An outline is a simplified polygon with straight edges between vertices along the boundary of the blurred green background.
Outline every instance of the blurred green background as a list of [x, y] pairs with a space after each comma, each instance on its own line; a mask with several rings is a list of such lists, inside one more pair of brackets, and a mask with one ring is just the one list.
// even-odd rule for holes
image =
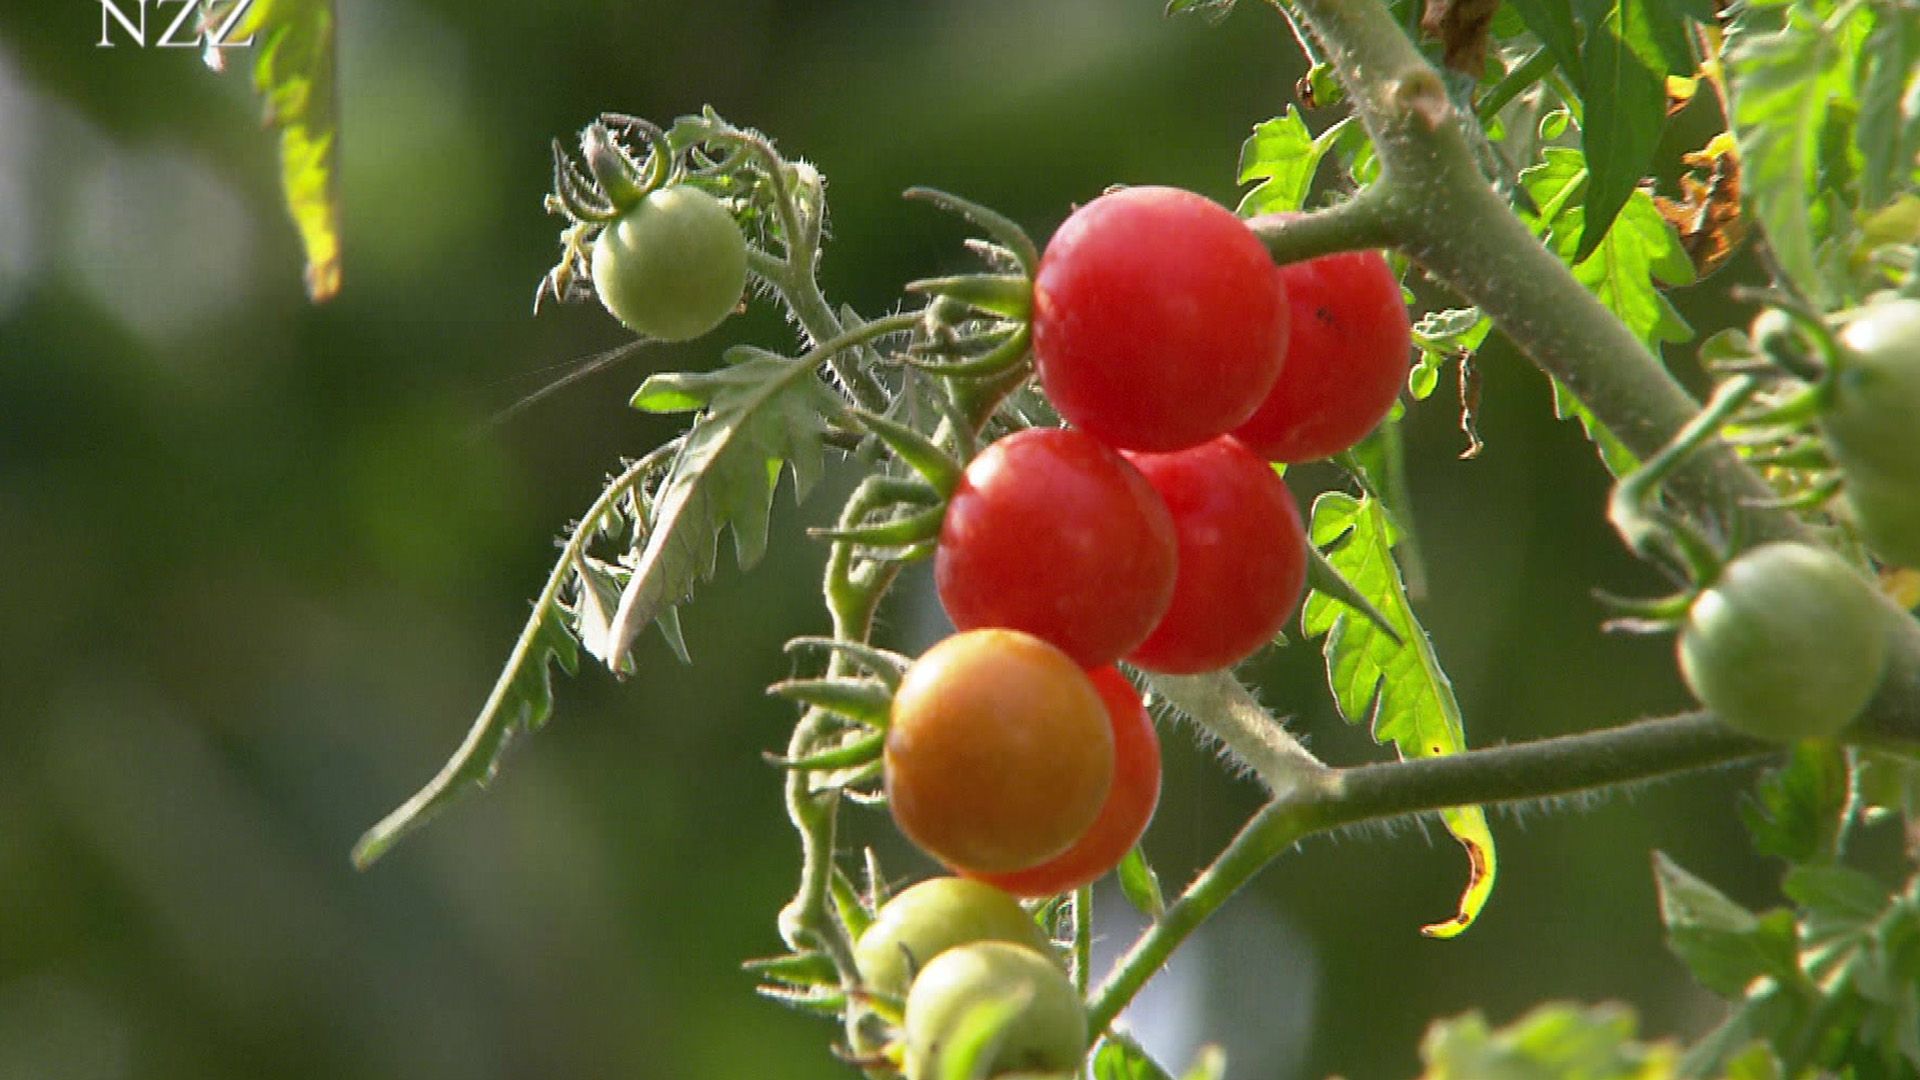
[[[834, 299], [879, 311], [907, 278], [964, 265], [958, 225], [897, 195], [924, 182], [994, 205], [1044, 237], [1072, 206], [1117, 181], [1183, 184], [1231, 204], [1240, 140], [1290, 101], [1299, 64], [1279, 17], [1253, 4], [1217, 28], [1162, 19], [1158, 0], [522, 3], [342, 0], [346, 291], [327, 307], [309, 307], [275, 182], [276, 154], [242, 76], [213, 77], [185, 50], [94, 49], [100, 12], [90, 0], [10, 0], [0, 19], [0, 1078], [840, 1077], [827, 1026], [758, 1000], [738, 961], [778, 949], [773, 917], [792, 886], [797, 858], [762, 751], [781, 747], [792, 712], [761, 693], [787, 670], [780, 642], [825, 627], [814, 590], [823, 552], [800, 531], [831, 512], [831, 493], [777, 511], [774, 551], [750, 576], [728, 565], [685, 615], [695, 666], [681, 667], [651, 635], [627, 684], [593, 671], [562, 685], [555, 722], [521, 749], [490, 794], [463, 803], [366, 875], [347, 866], [353, 838], [439, 767], [482, 700], [552, 559], [551, 537], [592, 499], [604, 472], [670, 431], [624, 406], [645, 367], [706, 366], [730, 340], [791, 344], [779, 315], [762, 307], [701, 343], [651, 352], [494, 425], [491, 415], [625, 334], [595, 307], [528, 312], [534, 286], [556, 255], [546, 146], [604, 108], [664, 119], [709, 103], [827, 173], [836, 226], [824, 273]], [[1771, 869], [1752, 858], [1731, 810], [1746, 775], [1720, 774], [1555, 813], [1498, 814], [1502, 880], [1479, 926], [1451, 943], [1416, 933], [1451, 912], [1465, 862], [1445, 833], [1416, 827], [1316, 840], [1273, 866], [1156, 984], [1134, 1022], [1178, 1064], [1202, 1040], [1226, 1043], [1239, 1077], [1411, 1076], [1428, 1019], [1480, 1007], [1502, 1022], [1545, 995], [1632, 1001], [1654, 1034], [1698, 1032], [1715, 1010], [1661, 947], [1646, 853], [1658, 846], [1744, 900], [1769, 902]], [[1423, 609], [1479, 745], [1578, 730], [1684, 704], [1665, 641], [1601, 637], [1589, 588], [1655, 588], [1599, 523], [1605, 478], [1576, 429], [1551, 420], [1543, 379], [1499, 347], [1485, 356], [1484, 457], [1461, 463], [1457, 409], [1444, 391], [1410, 417], [1414, 486], [1432, 585]], [[1168, 734], [1167, 794], [1147, 844], [1170, 888], [1186, 880], [1256, 804], [1258, 794], [1182, 733]], [[1293, 647], [1256, 664], [1266, 698], [1337, 762], [1381, 756], [1331, 714], [1314, 649]], [[941, 631], [922, 578], [887, 613], [891, 641], [915, 649]], [[853, 818], [902, 877], [925, 870], [878, 814]], [[1127, 912], [1104, 893], [1097, 917], [1106, 950], [1127, 940]], [[1678, 299], [1703, 330], [1734, 317], [1701, 305], [1725, 278]], [[1302, 499], [1334, 477], [1309, 468], [1292, 477]]]

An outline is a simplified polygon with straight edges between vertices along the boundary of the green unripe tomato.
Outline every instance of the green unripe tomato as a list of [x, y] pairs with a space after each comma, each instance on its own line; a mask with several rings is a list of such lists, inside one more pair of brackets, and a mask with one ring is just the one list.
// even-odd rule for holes
[[1838, 556], [1825, 550], [1793, 542], [1758, 546], [1736, 558], [1692, 604], [1678, 640], [1679, 663], [1684, 678], [1701, 702], [1733, 727], [1753, 736], [1783, 742], [1836, 736], [1858, 716], [1881, 682], [1887, 653], [1885, 612], [1871, 586]]
[[873, 923], [862, 933], [855, 947], [855, 964], [868, 990], [895, 997], [905, 996], [915, 974], [948, 949], [980, 941], [1002, 941], [1050, 955], [1050, 943], [1036, 922], [1011, 895], [985, 883], [957, 877], [937, 877], [918, 883], [895, 896], [880, 908]]
[[1886, 562], [1902, 566], [1920, 568], [1920, 485], [1888, 482], [1870, 473], [1848, 473], [1846, 480], [1846, 496], [1863, 539], [1876, 555]]
[[682, 341], [701, 336], [720, 324], [735, 309], [746, 284], [746, 244], [731, 214], [717, 199], [703, 191], [682, 185], [655, 189], [603, 230], [593, 245], [591, 268], [595, 289], [606, 309], [634, 332], [665, 341]]
[[1849, 474], [1868, 473], [1885, 485], [1906, 485], [1909, 499], [1920, 500], [1920, 300], [1898, 299], [1872, 304], [1840, 331], [1840, 340], [1854, 354], [1837, 369], [1832, 396], [1822, 419], [1832, 456]]
[[984, 1074], [993, 1077], [1019, 1071], [1064, 1072], [1077, 1069], [1088, 1048], [1087, 1018], [1080, 997], [1066, 975], [1052, 961], [1031, 949], [1003, 942], [978, 942], [944, 951], [925, 967], [913, 984], [905, 1005], [906, 1071], [907, 1080], [936, 1080], [953, 1036], [972, 1010], [989, 1001], [1026, 999], [1024, 1005], [1005, 1028]]

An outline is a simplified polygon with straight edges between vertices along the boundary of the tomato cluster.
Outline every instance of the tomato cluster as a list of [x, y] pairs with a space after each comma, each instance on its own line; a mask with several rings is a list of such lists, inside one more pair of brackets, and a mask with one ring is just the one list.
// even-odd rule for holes
[[959, 632], [911, 666], [895, 698], [884, 758], [890, 805], [901, 830], [947, 866], [1021, 896], [1050, 896], [1088, 883], [1117, 865], [1145, 830], [1159, 796], [1159, 746], [1139, 695], [1112, 665], [1117, 661], [1164, 674], [1194, 674], [1234, 665], [1273, 639], [1303, 593], [1308, 555], [1299, 509], [1270, 462], [1308, 460], [1348, 449], [1384, 418], [1407, 374], [1412, 338], [1398, 283], [1379, 252], [1352, 253], [1276, 268], [1256, 234], [1230, 212], [1190, 192], [1148, 186], [1110, 192], [1074, 213], [1048, 244], [1033, 278], [1032, 343], [1040, 385], [1070, 426], [1023, 430], [991, 444], [967, 465], [949, 499], [934, 555], [937, 593]]
[[939, 877], [918, 883], [885, 903], [855, 944], [855, 962], [866, 990], [886, 1000], [903, 1000], [904, 1070], [910, 1080], [950, 1075], [957, 1064], [949, 1056], [974, 1052], [965, 1043], [964, 1028], [979, 1009], [1014, 1008], [973, 1075], [1001, 1075], [1020, 1070], [1063, 1071], [1077, 1067], [1088, 1046], [1087, 1016], [1073, 985], [1062, 970], [1047, 935], [1011, 895], [991, 886], [963, 878]]

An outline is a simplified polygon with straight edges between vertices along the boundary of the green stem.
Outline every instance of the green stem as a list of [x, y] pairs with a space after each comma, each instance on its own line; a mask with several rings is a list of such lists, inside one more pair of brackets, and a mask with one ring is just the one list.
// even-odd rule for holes
[[1642, 557], [1652, 557], [1665, 542], [1689, 572], [1689, 579], [1704, 585], [1718, 576], [1720, 557], [1690, 522], [1670, 520], [1652, 507], [1665, 480], [1693, 454], [1716, 437], [1721, 429], [1760, 387], [1757, 378], [1743, 374], [1721, 384], [1708, 406], [1699, 411], [1667, 445], [1615, 485], [1609, 504], [1609, 518], [1627, 546]]
[[1268, 214], [1249, 219], [1248, 225], [1267, 247], [1276, 263], [1287, 264], [1339, 252], [1379, 248], [1392, 244], [1394, 237], [1388, 227], [1379, 186], [1365, 189], [1347, 201], [1308, 214]]
[[1092, 890], [1090, 885], [1083, 885], [1074, 891], [1071, 901], [1072, 907], [1072, 977], [1077, 991], [1084, 997], [1089, 987], [1093, 930], [1091, 908]]
[[1109, 1024], [1187, 936], [1268, 863], [1302, 839], [1315, 833], [1376, 820], [1433, 812], [1461, 805], [1486, 805], [1553, 798], [1766, 756], [1780, 748], [1736, 733], [1705, 713], [1642, 721], [1609, 730], [1432, 758], [1327, 771], [1271, 803], [1254, 817], [1122, 959], [1094, 997], [1089, 1022], [1097, 1032]]
[[1223, 743], [1236, 760], [1250, 767], [1270, 793], [1281, 798], [1322, 778], [1330, 771], [1274, 719], [1232, 675], [1225, 671], [1195, 676], [1150, 675], [1148, 685], [1159, 696]]

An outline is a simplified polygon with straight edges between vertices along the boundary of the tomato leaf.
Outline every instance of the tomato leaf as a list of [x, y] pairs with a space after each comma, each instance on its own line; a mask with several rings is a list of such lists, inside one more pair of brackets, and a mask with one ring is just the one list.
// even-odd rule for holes
[[1283, 115], [1258, 124], [1242, 147], [1237, 181], [1244, 184], [1258, 181], [1258, 185], [1244, 196], [1235, 212], [1242, 216], [1298, 210], [1305, 204], [1320, 162], [1341, 138], [1341, 132], [1351, 123], [1347, 119], [1333, 125], [1316, 138], [1292, 105]]
[[1582, 56], [1584, 113], [1582, 127], [1582, 151], [1592, 171], [1585, 189], [1584, 215], [1572, 263], [1584, 261], [1598, 249], [1615, 218], [1635, 191], [1653, 156], [1665, 121], [1667, 63], [1661, 52], [1654, 23], [1662, 9], [1646, 0], [1621, 0], [1588, 32]]
[[1660, 292], [1659, 283], [1675, 286], [1692, 283], [1695, 270], [1677, 236], [1646, 192], [1635, 190], [1622, 207], [1614, 225], [1590, 255], [1579, 257], [1579, 242], [1585, 230], [1585, 208], [1572, 205], [1573, 196], [1588, 182], [1587, 159], [1576, 149], [1555, 147], [1547, 149], [1543, 163], [1523, 171], [1520, 180], [1542, 210], [1529, 221], [1547, 245], [1571, 267], [1575, 277], [1653, 350], [1662, 342], [1685, 342], [1693, 336], [1691, 328]]
[[[671, 444], [614, 477], [570, 534], [499, 677], [460, 746], [439, 772], [419, 791], [366, 832], [352, 850], [352, 862], [362, 870], [458, 796], [492, 781], [506, 752], [519, 736], [542, 727], [552, 714], [551, 669], [556, 664], [569, 675], [577, 673], [580, 648], [602, 656], [605, 624], [620, 569], [590, 553], [595, 541], [618, 540], [641, 534], [646, 517], [641, 486], [655, 474], [653, 463]], [[685, 659], [676, 621], [668, 618], [660, 622], [671, 646]]]
[[672, 391], [662, 390], [658, 375], [643, 385], [635, 400], [688, 399], [705, 405], [686, 435], [655, 500], [653, 520], [607, 632], [607, 655], [612, 663], [625, 656], [641, 629], [661, 616], [715, 570], [720, 534], [731, 527], [738, 565], [749, 569], [765, 551], [772, 496], [782, 469], [792, 469], [797, 497], [804, 497], [824, 470], [822, 439], [828, 418], [840, 414], [845, 404], [814, 375], [815, 362], [744, 348], [729, 351], [729, 364], [712, 372], [674, 375]]
[[[1547, 149], [1542, 163], [1522, 172], [1520, 180], [1540, 210], [1528, 216], [1530, 227], [1572, 268], [1573, 275], [1655, 352], [1663, 342], [1688, 341], [1693, 332], [1658, 287], [1659, 283], [1678, 285], [1691, 282], [1696, 274], [1683, 246], [1646, 191], [1634, 190], [1596, 249], [1582, 260], [1576, 258], [1584, 227], [1585, 209], [1573, 203], [1588, 179], [1585, 157], [1576, 149], [1557, 147]], [[1557, 416], [1579, 420], [1610, 471], [1619, 477], [1639, 464], [1625, 445], [1556, 380], [1553, 397]]]
[[1423, 1080], [1464, 1080], [1493, 1077], [1527, 1080], [1673, 1080], [1678, 1051], [1669, 1043], [1645, 1044], [1637, 1039], [1637, 1018], [1627, 1006], [1609, 1003], [1590, 1007], [1558, 1002], [1539, 1006], [1504, 1029], [1492, 1030], [1479, 1012], [1434, 1023], [1422, 1041]]
[[1828, 27], [1814, 12], [1788, 7], [1777, 29], [1772, 28], [1781, 11], [1745, 12], [1729, 33], [1725, 59], [1732, 105], [1732, 125], [1743, 168], [1742, 190], [1762, 227], [1781, 270], [1794, 285], [1817, 300], [1830, 299], [1832, 291], [1818, 264], [1818, 246], [1833, 225], [1823, 206], [1819, 169], [1822, 137], [1834, 107], [1851, 108], [1849, 51], [1843, 39], [1848, 29]]
[[[1323, 647], [1330, 686], [1342, 716], [1350, 723], [1370, 722], [1375, 741], [1393, 745], [1403, 759], [1441, 756], [1466, 750], [1464, 727], [1455, 695], [1425, 632], [1414, 615], [1393, 555], [1394, 532], [1386, 514], [1375, 499], [1328, 492], [1314, 501], [1309, 532], [1314, 546], [1324, 550], [1331, 565], [1381, 612], [1398, 634], [1399, 642], [1343, 604], [1318, 591], [1309, 594], [1303, 615], [1303, 630], [1308, 636], [1325, 635]], [[1440, 818], [1467, 851], [1470, 873], [1455, 917], [1423, 928], [1429, 936], [1452, 937], [1470, 927], [1490, 895], [1498, 870], [1493, 837], [1480, 807], [1468, 806], [1443, 811]]]
[[1739, 998], [1752, 980], [1766, 975], [1790, 984], [1800, 978], [1797, 933], [1791, 913], [1781, 910], [1757, 917], [1702, 880], [1680, 867], [1663, 853], [1654, 852], [1654, 870], [1662, 919], [1666, 926], [1670, 948], [1688, 965], [1698, 982], [1724, 997]]
[[1859, 104], [1856, 137], [1863, 156], [1860, 205], [1874, 209], [1885, 205], [1898, 191], [1914, 182], [1916, 154], [1920, 154], [1920, 93], [1913, 88], [1913, 74], [1920, 65], [1920, 9], [1879, 4], [1873, 8], [1873, 27], [1858, 58], [1855, 88]]
[[[266, 122], [280, 132], [281, 182], [288, 209], [300, 235], [306, 258], [305, 282], [309, 298], [317, 303], [331, 299], [342, 287], [338, 177], [339, 111], [336, 90], [335, 16], [331, 0], [253, 0], [227, 35], [228, 40], [254, 36], [253, 84], [263, 98]], [[237, 0], [216, 0], [206, 8], [203, 24], [221, 26]], [[226, 50], [209, 47], [206, 60], [220, 70]]]
[[1796, 864], [1831, 861], [1837, 853], [1841, 829], [1847, 815], [1851, 780], [1845, 751], [1835, 743], [1805, 742], [1795, 748], [1784, 767], [1769, 772], [1760, 783], [1754, 800], [1741, 804], [1739, 811], [1760, 853], [1777, 856]]

